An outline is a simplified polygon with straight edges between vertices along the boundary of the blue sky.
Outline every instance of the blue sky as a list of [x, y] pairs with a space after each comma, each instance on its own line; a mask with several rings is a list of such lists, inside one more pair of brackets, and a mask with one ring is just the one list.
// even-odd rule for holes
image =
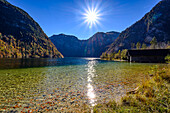
[[[101, 32], [116, 31], [120, 32], [124, 30], [128, 27], [133, 24], [140, 19], [156, 5], [160, 0], [7, 0], [12, 4], [21, 8], [27, 12], [28, 12], [31, 17], [37, 22], [38, 22], [44, 31], [48, 36], [52, 36], [54, 34], [58, 34], [62, 33], [70, 35], [74, 35], [78, 37], [80, 39], [85, 39], [89, 38], [97, 32]], [[87, 23], [83, 23], [85, 19], [84, 18], [85, 11], [89, 5], [90, 9], [93, 6], [98, 8], [99, 14], [101, 14], [99, 22], [100, 23], [95, 26], [89, 27]]]

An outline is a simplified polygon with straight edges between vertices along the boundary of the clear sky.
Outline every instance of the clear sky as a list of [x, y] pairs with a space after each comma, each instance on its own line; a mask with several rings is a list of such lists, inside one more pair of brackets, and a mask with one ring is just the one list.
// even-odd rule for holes
[[[8, 1], [14, 5], [19, 7], [28, 12], [31, 17], [37, 22], [38, 22], [44, 31], [48, 36], [52, 36], [54, 34], [58, 34], [62, 33], [70, 35], [74, 35], [78, 37], [80, 39], [85, 39], [89, 38], [97, 32], [101, 32], [116, 31], [120, 32], [124, 30], [128, 27], [133, 24], [140, 19], [156, 5], [160, 0], [6, 0]], [[90, 26], [88, 23], [87, 18], [88, 6], [90, 11], [92, 11], [92, 6], [94, 10], [95, 8], [98, 15], [97, 20], [99, 22], [94, 25]]]

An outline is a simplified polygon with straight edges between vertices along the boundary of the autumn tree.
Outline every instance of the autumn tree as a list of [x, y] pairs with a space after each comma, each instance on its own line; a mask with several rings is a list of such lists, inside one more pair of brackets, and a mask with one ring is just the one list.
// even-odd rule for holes
[[150, 43], [151, 44], [151, 48], [155, 49], [157, 44], [157, 40], [156, 37], [153, 37], [153, 38]]
[[0, 39], [2, 39], [2, 34], [0, 32]]
[[145, 43], [142, 44], [142, 49], [146, 49], [147, 47]]
[[121, 61], [121, 52], [120, 49], [116, 55], [115, 53], [115, 59], [120, 59]]
[[134, 49], [135, 47], [135, 43], [131, 43], [131, 49]]
[[141, 46], [140, 42], [137, 42], [136, 47], [136, 49], [140, 49], [141, 47]]
[[122, 59], [126, 60], [127, 58], [127, 56], [126, 55], [128, 50], [127, 49], [123, 49], [125, 50], [122, 50], [121, 55], [121, 59]]
[[115, 54], [115, 52], [114, 52], [109, 55], [111, 56], [109, 57], [114, 58]]

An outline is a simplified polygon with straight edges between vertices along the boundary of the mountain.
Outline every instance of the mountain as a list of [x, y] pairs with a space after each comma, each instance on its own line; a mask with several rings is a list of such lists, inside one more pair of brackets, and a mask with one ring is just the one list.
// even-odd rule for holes
[[83, 41], [79, 40], [77, 37], [69, 35], [61, 34], [57, 35], [54, 35], [50, 37], [49, 37], [54, 44], [62, 54], [66, 57], [79, 57], [83, 56], [83, 49], [84, 47], [83, 43], [82, 45]]
[[64, 34], [54, 35], [50, 37], [51, 40], [61, 53], [66, 57], [99, 57], [102, 53], [103, 52], [107, 50], [109, 45], [118, 37], [119, 33], [117, 32], [109, 32], [105, 33], [101, 32], [99, 32], [95, 34], [87, 40], [80, 40], [76, 37], [75, 36], [65, 35]]
[[131, 48], [131, 44], [134, 43], [140, 42], [142, 45], [142, 43], [146, 43], [148, 46], [153, 37], [156, 37], [157, 41], [160, 42], [166, 42], [170, 41], [170, 0], [162, 0], [148, 13], [140, 20], [122, 32], [121, 32], [119, 36], [110, 46], [106, 53], [112, 53], [112, 52], [124, 49], [129, 49]]
[[59, 52], [51, 41], [48, 37], [43, 31], [39, 24], [34, 21], [32, 17], [30, 17], [28, 13], [17, 7], [12, 5], [8, 2], [5, 0], [0, 0], [0, 41], [1, 45], [0, 53], [0, 57], [15, 57], [19, 58], [28, 57], [63, 57], [61, 53]]
[[85, 45], [84, 53], [86, 57], [99, 57], [102, 53], [108, 49], [110, 44], [115, 41], [115, 40], [119, 35], [121, 33], [115, 32], [109, 32], [105, 33], [101, 32], [99, 32], [95, 34], [90, 38], [88, 39]]

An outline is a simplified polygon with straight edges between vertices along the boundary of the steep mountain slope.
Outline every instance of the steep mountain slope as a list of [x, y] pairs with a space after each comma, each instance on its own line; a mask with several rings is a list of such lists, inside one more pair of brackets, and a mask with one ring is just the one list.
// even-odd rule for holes
[[[7, 51], [4, 49], [7, 47], [1, 47], [0, 54], [1, 57], [63, 57], [50, 40], [46, 35], [41, 28], [26, 12], [19, 8], [12, 5], [5, 0], [0, 0], [0, 31], [1, 35], [0, 39], [2, 43], [6, 43], [4, 45], [8, 46], [8, 45], [12, 44], [11, 47], [16, 48], [19, 52], [9, 50]], [[11, 37], [12, 35], [12, 39]]]
[[102, 53], [108, 49], [110, 44], [115, 41], [115, 40], [119, 35], [121, 33], [115, 32], [109, 32], [105, 33], [101, 32], [99, 32], [97, 33], [87, 40], [87, 44], [86, 42], [84, 52], [85, 56], [90, 57], [99, 57]]
[[124, 49], [130, 49], [131, 47], [131, 43], [135, 43], [136, 44], [137, 42], [149, 44], [153, 37], [156, 37], [158, 42], [166, 42], [170, 41], [170, 0], [162, 0], [148, 13], [140, 20], [127, 29], [121, 33], [117, 39], [111, 44], [109, 49], [105, 52], [110, 53], [111, 53], [114, 51], [116, 51]]
[[99, 32], [97, 33], [87, 40], [79, 40], [77, 37], [73, 36], [66, 35], [62, 34], [58, 35], [54, 35], [51, 37], [50, 38], [51, 40], [61, 53], [66, 57], [99, 57], [102, 53], [108, 49], [108, 45], [109, 45], [118, 37], [119, 33], [117, 32], [109, 32], [105, 33], [101, 32]]

